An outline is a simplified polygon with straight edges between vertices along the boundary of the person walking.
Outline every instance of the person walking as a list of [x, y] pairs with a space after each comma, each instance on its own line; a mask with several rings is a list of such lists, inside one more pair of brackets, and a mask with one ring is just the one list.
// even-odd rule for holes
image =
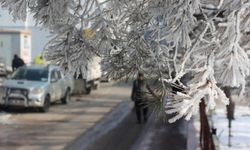
[[147, 82], [144, 77], [143, 73], [138, 73], [138, 78], [135, 80], [134, 80], [133, 84], [131, 98], [133, 102], [134, 100], [135, 106], [136, 115], [138, 123], [141, 123], [141, 117], [143, 113], [143, 117], [145, 123], [147, 121], [148, 113], [148, 107], [146, 103], [146, 102], [148, 98], [147, 93], [149, 93], [149, 92], [154, 95], [153, 91], [150, 88]]
[[19, 57], [17, 57], [19, 56], [15, 54], [13, 59], [12, 62], [12, 71], [14, 71], [20, 67], [25, 65], [24, 61], [22, 61], [24, 60]]

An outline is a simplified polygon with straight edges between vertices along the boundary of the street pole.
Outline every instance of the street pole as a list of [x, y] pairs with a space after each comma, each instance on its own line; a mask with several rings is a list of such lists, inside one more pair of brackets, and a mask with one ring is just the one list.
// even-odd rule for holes
[[229, 97], [229, 105], [226, 106], [227, 113], [228, 125], [228, 146], [230, 147], [232, 146], [231, 142], [232, 132], [231, 130], [232, 126], [232, 121], [234, 118], [235, 104], [233, 100], [232, 101], [231, 92], [231, 88], [229, 87], [225, 87], [223, 88], [225, 93], [227, 97], [228, 99]]
[[232, 135], [231, 131], [232, 119], [228, 119], [228, 132], [229, 130], [228, 137], [228, 146], [231, 147], [232, 146], [231, 143], [231, 139]]

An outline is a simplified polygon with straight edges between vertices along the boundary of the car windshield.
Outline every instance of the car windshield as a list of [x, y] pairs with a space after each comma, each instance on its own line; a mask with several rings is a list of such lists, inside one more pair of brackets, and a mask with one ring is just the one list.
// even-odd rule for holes
[[20, 68], [16, 71], [15, 71], [12, 77], [12, 79], [17, 80], [21, 80], [38, 81], [47, 82], [48, 80], [48, 69], [36, 69], [24, 68]]

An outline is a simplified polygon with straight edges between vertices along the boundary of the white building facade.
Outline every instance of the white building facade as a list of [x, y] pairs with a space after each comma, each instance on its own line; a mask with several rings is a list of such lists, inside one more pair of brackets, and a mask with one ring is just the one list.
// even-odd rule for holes
[[32, 19], [32, 16], [28, 16], [25, 22], [23, 21], [18, 21], [14, 22], [12, 16], [10, 15], [9, 14], [7, 10], [3, 10], [3, 8], [0, 8], [0, 30], [16, 30], [21, 31], [28, 30], [28, 32], [31, 32], [31, 59], [32, 59], [37, 55], [43, 51], [44, 47], [49, 40], [49, 35], [50, 35], [48, 31], [46, 31], [35, 25], [35, 23]]

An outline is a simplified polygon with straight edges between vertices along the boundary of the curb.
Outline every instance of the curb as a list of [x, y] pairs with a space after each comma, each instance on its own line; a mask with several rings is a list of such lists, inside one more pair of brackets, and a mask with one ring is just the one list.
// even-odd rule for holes
[[199, 125], [200, 125], [197, 117], [194, 117], [193, 119], [192, 117], [188, 124], [187, 142], [187, 150], [197, 150], [201, 149], [199, 147]]
[[82, 150], [86, 149], [88, 145], [96, 139], [99, 138], [109, 132], [114, 128], [120, 123], [124, 120], [125, 117], [129, 114], [132, 107], [131, 103], [128, 101], [126, 101], [119, 104], [106, 116], [98, 123], [93, 127], [89, 129], [89, 130], [78, 137], [65, 147], [64, 150]]
[[[129, 150], [138, 150], [142, 147], [145, 147], [145, 144], [148, 144], [149, 146], [150, 142], [151, 141], [145, 141], [143, 140], [148, 133], [147, 132], [143, 132], [143, 130], [140, 135], [139, 136], [139, 137], [133, 145], [131, 149]], [[151, 126], [153, 125], [154, 121], [155, 117], [154, 119], [154, 115], [155, 114], [151, 113], [146, 124], [143, 129], [144, 131], [148, 131]]]

